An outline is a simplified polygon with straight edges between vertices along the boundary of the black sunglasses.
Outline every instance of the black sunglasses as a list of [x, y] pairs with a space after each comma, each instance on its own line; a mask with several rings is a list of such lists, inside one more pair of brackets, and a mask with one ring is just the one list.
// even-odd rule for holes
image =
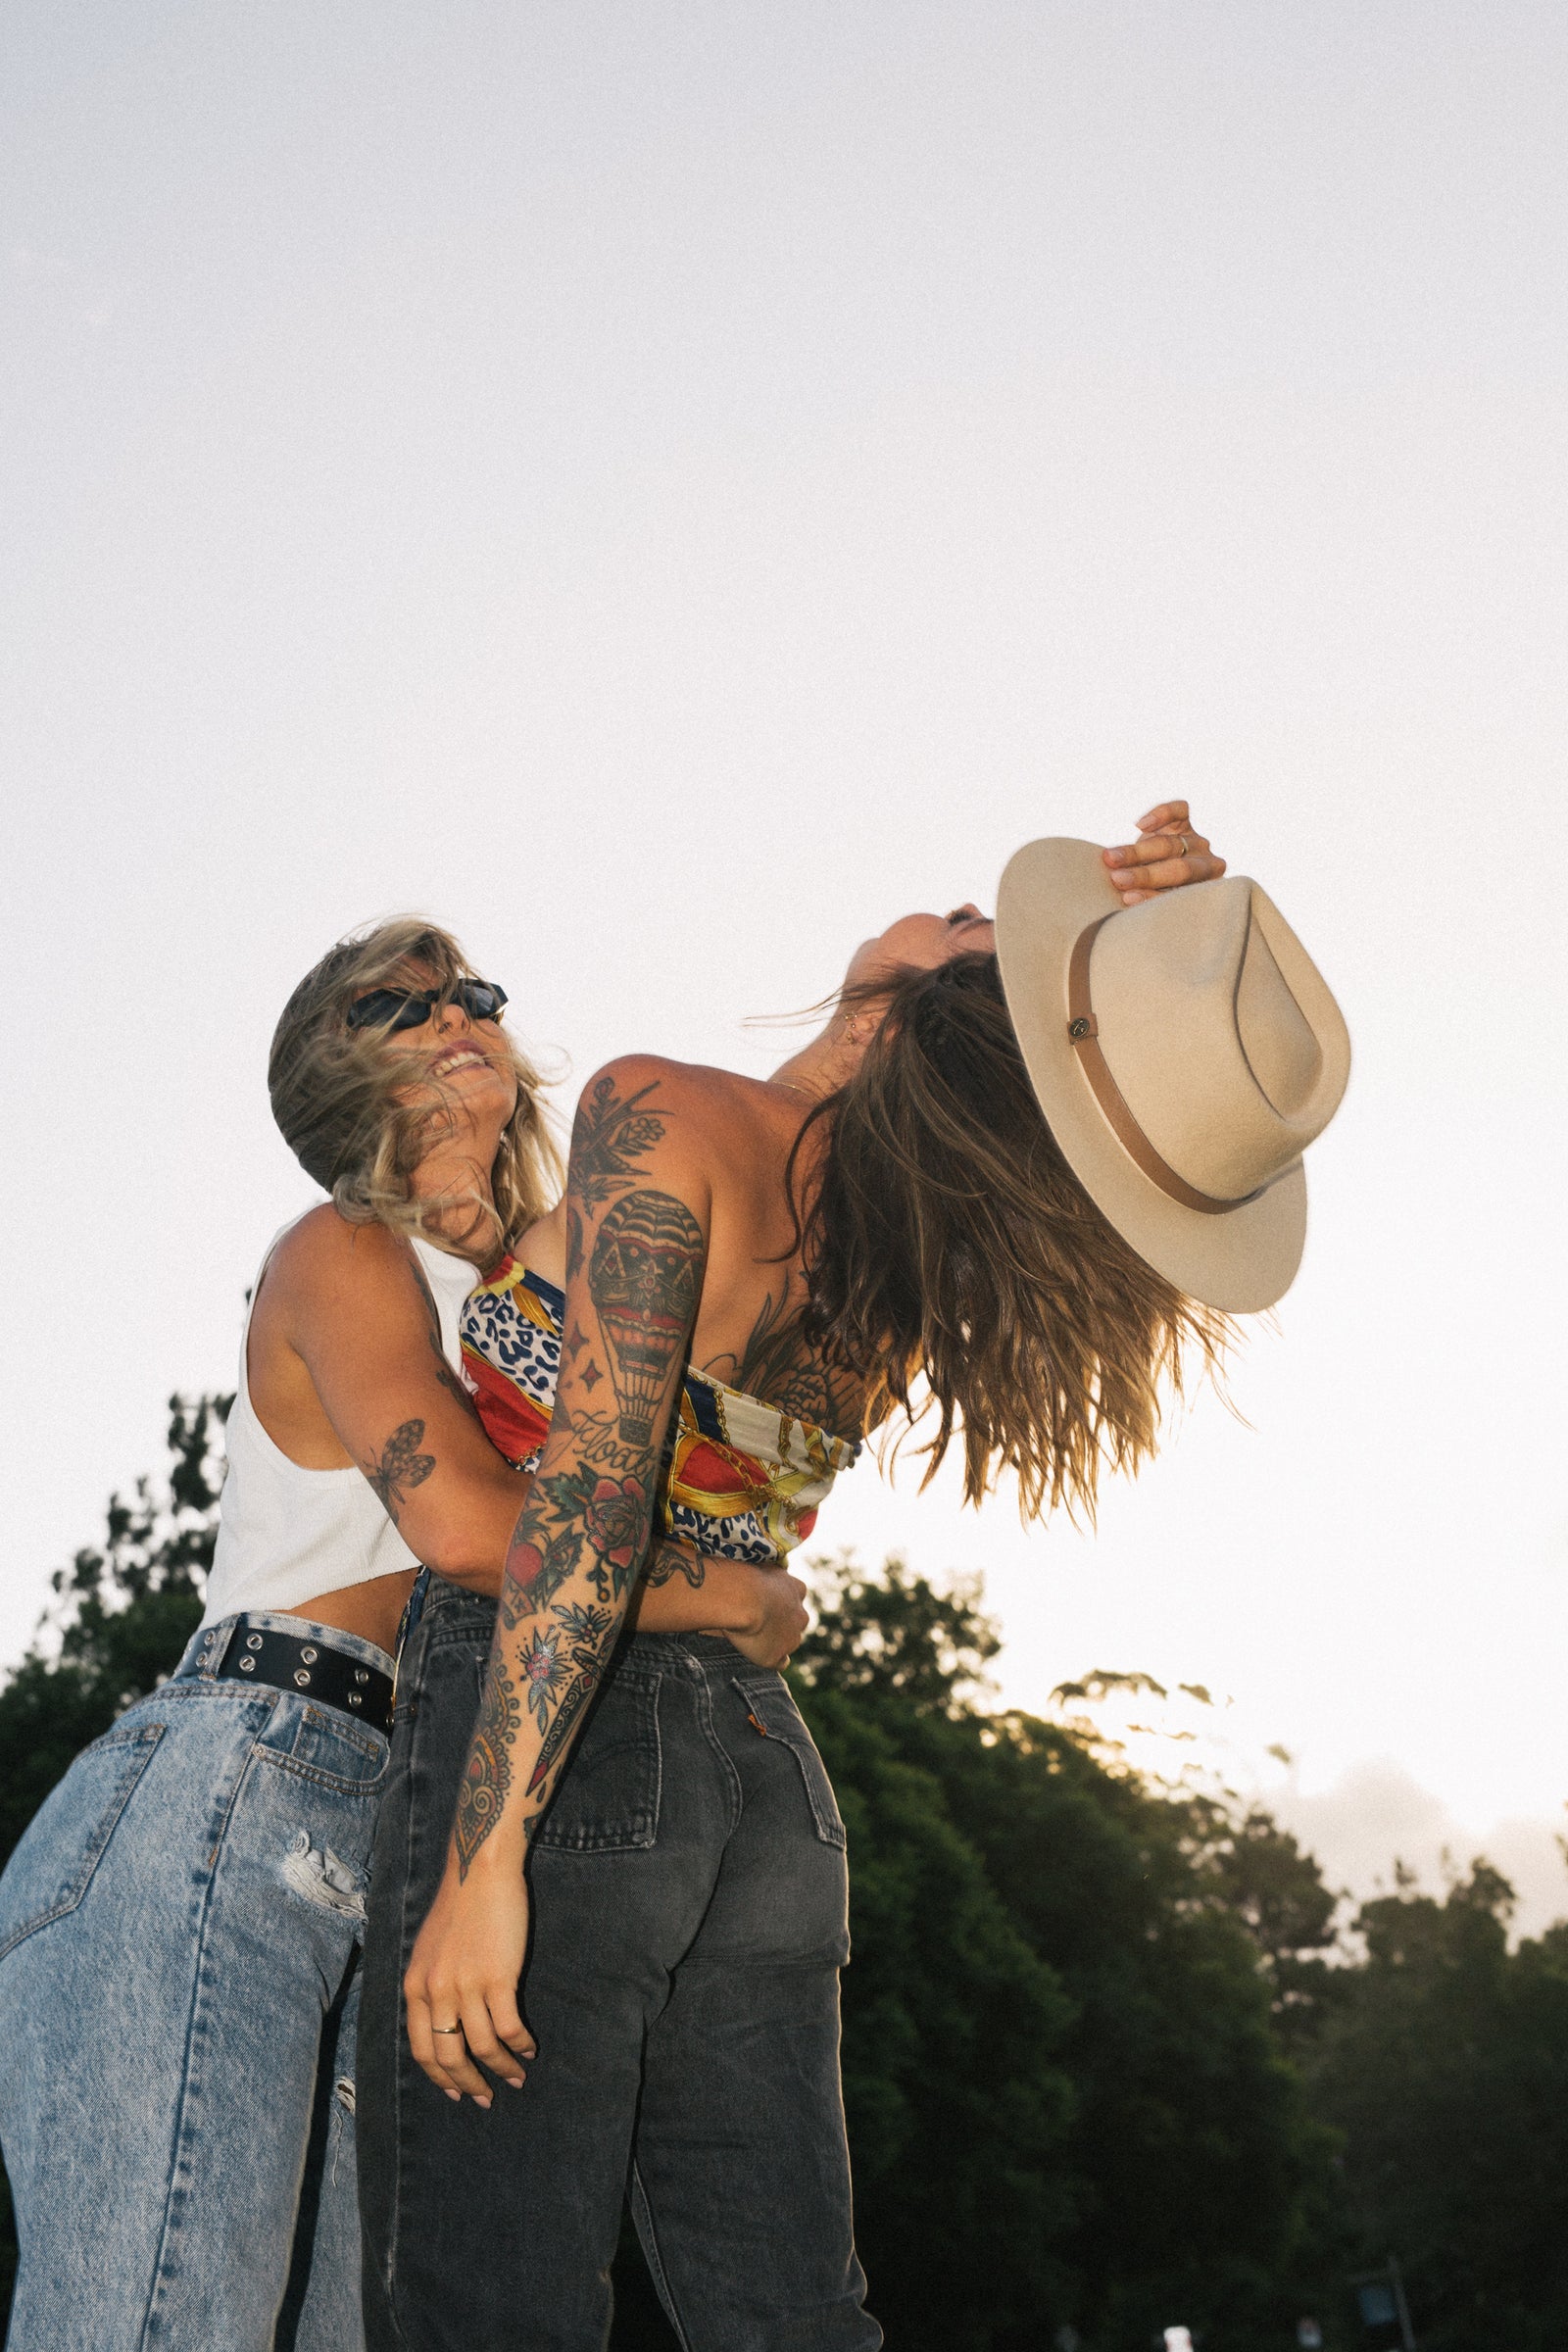
[[377, 989], [354, 1001], [346, 1016], [350, 1031], [371, 1026], [383, 1028], [390, 1034], [417, 1027], [428, 1020], [436, 1006], [450, 1003], [459, 1005], [472, 1021], [495, 1020], [508, 1001], [507, 992], [497, 984], [479, 981], [464, 981], [451, 990], [418, 993], [390, 989]]

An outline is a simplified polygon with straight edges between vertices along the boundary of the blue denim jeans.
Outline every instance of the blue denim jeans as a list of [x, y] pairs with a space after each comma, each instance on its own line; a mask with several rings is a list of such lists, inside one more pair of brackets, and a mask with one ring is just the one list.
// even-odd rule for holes
[[848, 1955], [844, 1832], [825, 1769], [784, 1683], [716, 1637], [634, 1637], [618, 1651], [531, 1854], [532, 1935], [521, 2004], [539, 2047], [521, 2091], [499, 2084], [490, 2111], [449, 2101], [412, 2062], [403, 2029], [400, 1979], [441, 1873], [494, 1619], [494, 1606], [437, 1583], [403, 1659], [391, 1762], [372, 1873], [361, 2035], [359, 2126], [367, 2340], [381, 2352], [603, 2352], [611, 2322], [610, 2269], [627, 2197], [662, 2299], [685, 2352], [874, 2352], [882, 2334], [863, 2309], [864, 2278], [855, 2253], [839, 2066], [838, 1970]]
[[[234, 1620], [194, 1638], [175, 1678], [134, 1705], [75, 1761], [29, 1827], [0, 1882], [0, 2132], [17, 2208], [21, 2259], [10, 2345], [20, 2352], [355, 2352], [362, 2344], [353, 2138], [355, 2016], [366, 1885], [388, 1743], [378, 1732], [292, 1692], [209, 1679]], [[253, 1626], [318, 1635], [385, 1672], [391, 1663], [377, 1647], [281, 1614], [252, 1613]]]

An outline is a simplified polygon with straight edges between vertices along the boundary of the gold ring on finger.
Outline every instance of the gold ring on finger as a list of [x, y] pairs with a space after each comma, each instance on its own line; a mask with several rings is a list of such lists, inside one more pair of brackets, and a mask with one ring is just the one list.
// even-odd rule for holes
[[448, 2035], [455, 2034], [461, 2035], [464, 2030], [461, 2022], [443, 2028], [431, 2027], [432, 2034]]
[[1180, 846], [1179, 855], [1184, 858], [1192, 855], [1189, 837], [1183, 833], [1177, 836]]

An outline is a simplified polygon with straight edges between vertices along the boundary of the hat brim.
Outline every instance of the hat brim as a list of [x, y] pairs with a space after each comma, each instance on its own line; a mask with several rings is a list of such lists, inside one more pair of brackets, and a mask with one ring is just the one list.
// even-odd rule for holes
[[1000, 967], [1008, 1009], [1030, 1078], [1051, 1130], [1075, 1175], [1117, 1232], [1153, 1267], [1196, 1300], [1233, 1312], [1256, 1311], [1274, 1304], [1289, 1288], [1299, 1265], [1305, 1239], [1306, 1193], [1303, 1167], [1298, 1161], [1256, 1197], [1217, 1215], [1189, 1208], [1167, 1195], [1137, 1166], [1105, 1119], [1068, 1036], [1067, 979], [1072, 949], [1085, 928], [1123, 904], [1096, 844], [1052, 837], [1029, 844], [1010, 858], [999, 888], [996, 924]]

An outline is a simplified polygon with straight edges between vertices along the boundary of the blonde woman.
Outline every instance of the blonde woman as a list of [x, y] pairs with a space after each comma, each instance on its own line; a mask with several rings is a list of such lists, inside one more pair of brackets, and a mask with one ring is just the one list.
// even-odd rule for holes
[[[448, 933], [409, 918], [339, 944], [293, 992], [273, 1039], [269, 1082], [279, 1130], [330, 1199], [279, 1234], [265, 1256], [247, 1320], [208, 1611], [173, 1677], [82, 1754], [40, 1811], [0, 1881], [0, 2124], [22, 2243], [12, 2352], [130, 2352], [155, 2342], [180, 2352], [353, 2352], [362, 2340], [353, 2132], [357, 1969], [371, 1843], [388, 1750], [396, 1633], [421, 1561], [456, 1586], [493, 1595], [530, 1480], [490, 1446], [461, 1376], [458, 1315], [478, 1275], [550, 1204], [560, 1177], [531, 1068], [502, 1025], [503, 990], [476, 977]], [[752, 1656], [780, 1656], [804, 1623], [794, 1581], [720, 1562], [700, 1592], [679, 1576], [648, 1595], [648, 1624], [731, 1631]]]

